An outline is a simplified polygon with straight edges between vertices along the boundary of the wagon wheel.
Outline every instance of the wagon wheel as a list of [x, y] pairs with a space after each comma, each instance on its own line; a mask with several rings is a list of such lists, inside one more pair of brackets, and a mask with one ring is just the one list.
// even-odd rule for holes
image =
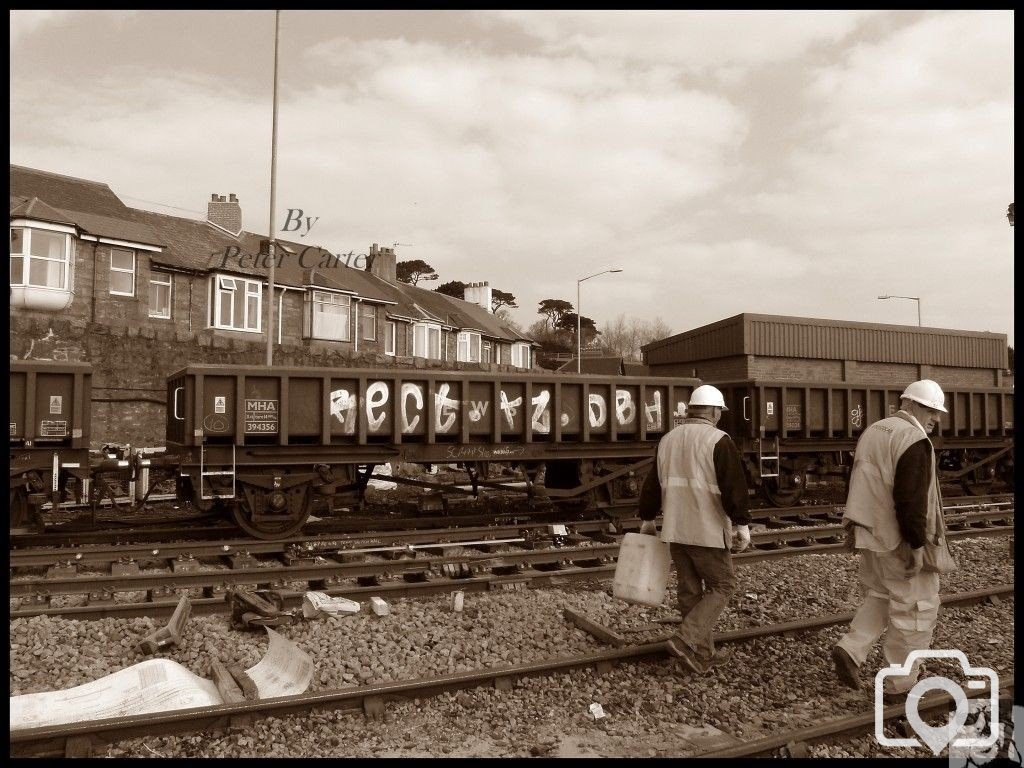
[[276, 540], [289, 537], [299, 533], [308, 520], [312, 510], [312, 495], [309, 491], [308, 486], [299, 486], [292, 491], [303, 494], [300, 513], [297, 518], [280, 521], [255, 521], [247, 497], [243, 495], [238, 497], [232, 507], [233, 516], [236, 523], [244, 531], [255, 538], [266, 540]]
[[[967, 473], [961, 479], [962, 486], [968, 495], [981, 496], [991, 493], [996, 479], [996, 467], [994, 462], [990, 462]], [[984, 455], [976, 451], [968, 451], [965, 458], [965, 463], [972, 464], [983, 459]]]
[[802, 496], [805, 488], [803, 472], [790, 472], [781, 468], [779, 477], [770, 477], [764, 479], [761, 490], [767, 501], [775, 507], [784, 507], [793, 506]]

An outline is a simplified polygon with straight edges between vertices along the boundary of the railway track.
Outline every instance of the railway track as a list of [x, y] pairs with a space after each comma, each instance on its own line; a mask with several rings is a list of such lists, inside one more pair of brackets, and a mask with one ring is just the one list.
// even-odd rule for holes
[[[522, 678], [557, 674], [587, 667], [595, 667], [598, 673], [607, 673], [617, 664], [662, 657], [668, 652], [664, 642], [671, 633], [665, 632], [642, 644], [619, 644], [614, 633], [602, 632], [600, 626], [567, 613], [566, 617], [579, 626], [588, 627], [599, 640], [612, 641], [613, 648], [595, 653], [543, 660], [521, 665], [493, 667], [438, 677], [367, 685], [351, 688], [308, 692], [300, 695], [151, 714], [11, 731], [10, 756], [87, 756], [98, 746], [140, 736], [190, 733], [237, 726], [254, 716], [283, 716], [299, 714], [321, 708], [360, 708], [369, 716], [381, 716], [388, 700], [428, 697], [468, 687], [492, 686], [500, 690], [510, 690]], [[724, 632], [715, 636], [715, 644], [729, 644], [769, 636], [816, 630], [850, 621], [853, 613], [843, 613]], [[969, 605], [1014, 593], [1014, 586], [1010, 584], [943, 597], [943, 604], [949, 607]], [[760, 753], [785, 736], [784, 744], [794, 741], [794, 734], [781, 734], [777, 737], [734, 747], [737, 755]], [[838, 726], [863, 727], [861, 721], [852, 726], [846, 717], [844, 723], [830, 723], [795, 733], [805, 741], [833, 734]], [[897, 707], [890, 707], [890, 716], [898, 716]], [[929, 705], [939, 707], [941, 703], [928, 701]], [[1012, 687], [1012, 678], [1004, 683]]]
[[[413, 534], [357, 538], [212, 546], [202, 549], [190, 544], [171, 544], [148, 550], [120, 547], [51, 552], [12, 552], [9, 592], [12, 618], [49, 614], [83, 619], [114, 615], [127, 617], [171, 615], [181, 594], [189, 593], [193, 612], [208, 614], [229, 611], [227, 592], [235, 587], [272, 589], [283, 595], [286, 609], [299, 606], [304, 592], [313, 589], [356, 600], [444, 593], [455, 589], [473, 591], [518, 588], [526, 584], [554, 584], [613, 576], [619, 540], [596, 528], [587, 537], [576, 531], [564, 536], [530, 530], [490, 528]], [[737, 564], [810, 553], [832, 552], [845, 546], [841, 524], [805, 528], [769, 530], [753, 534], [751, 549], [736, 556]], [[950, 537], [1009, 534], [1013, 531], [1012, 510], [952, 514], [947, 520]], [[17, 571], [42, 567], [51, 562], [44, 577], [17, 575]], [[79, 572], [79, 566], [109, 566], [109, 573]], [[161, 563], [164, 569], [143, 571], [140, 564]]]

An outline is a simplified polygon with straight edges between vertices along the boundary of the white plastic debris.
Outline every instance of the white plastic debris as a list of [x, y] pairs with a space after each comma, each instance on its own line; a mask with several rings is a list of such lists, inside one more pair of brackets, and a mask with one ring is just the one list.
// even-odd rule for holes
[[601, 704], [597, 703], [592, 703], [589, 708], [589, 709], [595, 720], [605, 717], [605, 713]]
[[382, 598], [374, 596], [370, 598], [371, 606], [374, 614], [381, 616], [389, 615], [390, 611], [389, 606]]
[[451, 598], [451, 610], [454, 612], [462, 612], [464, 605], [464, 591], [457, 591], [452, 593]]
[[360, 611], [360, 603], [340, 596], [330, 596], [323, 592], [317, 591], [309, 591], [304, 594], [302, 609], [304, 618], [309, 618], [356, 613]]

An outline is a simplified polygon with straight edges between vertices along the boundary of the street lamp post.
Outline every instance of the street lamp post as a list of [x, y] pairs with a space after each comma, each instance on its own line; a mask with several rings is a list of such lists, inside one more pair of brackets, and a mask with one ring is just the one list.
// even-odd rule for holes
[[577, 280], [577, 302], [576, 306], [577, 320], [577, 374], [581, 373], [581, 352], [582, 348], [581, 339], [581, 317], [580, 294], [580, 286], [582, 282], [591, 278], [608, 273], [617, 273], [623, 270], [616, 268], [602, 271]]
[[883, 295], [876, 297], [881, 300], [890, 299], [902, 299], [913, 300], [917, 303], [918, 323], [919, 327], [922, 325], [921, 320], [921, 315], [920, 298], [918, 297], [901, 296], [891, 295]]

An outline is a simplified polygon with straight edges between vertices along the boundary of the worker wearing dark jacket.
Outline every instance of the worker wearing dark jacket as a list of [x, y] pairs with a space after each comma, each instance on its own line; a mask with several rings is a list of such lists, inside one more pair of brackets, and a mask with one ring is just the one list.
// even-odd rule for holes
[[669, 543], [678, 583], [678, 602], [683, 624], [669, 643], [670, 649], [693, 671], [704, 671], [715, 656], [711, 630], [737, 587], [731, 558], [732, 524], [736, 523], [740, 552], [750, 544], [747, 485], [740, 455], [729, 435], [715, 426], [726, 409], [721, 391], [704, 384], [693, 391], [687, 410], [687, 418], [662, 438], [657, 449], [656, 465], [645, 482], [640, 501], [641, 533], [656, 534], [655, 518], [661, 511], [663, 520], [660, 538]]
[[[832, 654], [838, 676], [848, 687], [859, 688], [858, 672], [874, 643], [885, 632], [883, 651], [888, 664], [903, 665], [911, 651], [929, 648], [939, 608], [939, 573], [922, 570], [925, 539], [935, 541], [942, 512], [933, 446], [928, 436], [945, 411], [943, 390], [933, 380], [920, 380], [909, 385], [901, 396], [901, 411], [868, 427], [857, 442], [844, 518], [860, 555], [859, 577], [865, 599]], [[917, 664], [908, 676], [887, 675], [884, 682], [886, 698], [900, 697], [914, 686], [919, 670]]]

